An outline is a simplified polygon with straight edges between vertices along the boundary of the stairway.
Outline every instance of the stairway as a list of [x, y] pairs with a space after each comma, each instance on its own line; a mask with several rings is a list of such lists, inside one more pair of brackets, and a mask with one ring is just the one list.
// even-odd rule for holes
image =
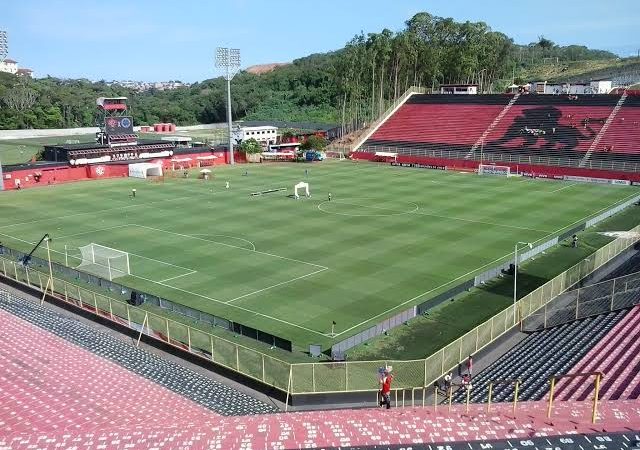
[[627, 93], [625, 90], [624, 92], [618, 101], [616, 105], [603, 125], [603, 126], [598, 134], [592, 142], [588, 150], [583, 159], [579, 162], [579, 167], [585, 167], [591, 156], [591, 155], [596, 149], [611, 124], [615, 118], [618, 112], [623, 105], [627, 97]]
[[471, 148], [465, 159], [472, 159], [475, 152], [483, 143], [492, 130], [498, 125], [501, 120], [509, 111], [519, 98], [522, 93], [516, 93], [514, 96], [495, 119], [493, 121]]

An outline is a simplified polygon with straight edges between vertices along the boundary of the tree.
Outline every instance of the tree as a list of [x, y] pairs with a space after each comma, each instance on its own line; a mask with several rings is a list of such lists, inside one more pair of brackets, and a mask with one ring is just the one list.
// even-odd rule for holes
[[238, 149], [243, 153], [252, 154], [262, 153], [263, 150], [261, 145], [255, 138], [251, 138], [246, 140], [243, 140]]
[[324, 150], [327, 145], [327, 142], [325, 138], [320, 136], [314, 135], [310, 135], [300, 147], [303, 150], [315, 150], [320, 151]]

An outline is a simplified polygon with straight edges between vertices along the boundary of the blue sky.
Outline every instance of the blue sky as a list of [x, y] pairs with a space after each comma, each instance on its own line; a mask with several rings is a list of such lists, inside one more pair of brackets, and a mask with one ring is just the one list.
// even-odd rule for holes
[[98, 80], [127, 79], [154, 81], [177, 79], [192, 82], [214, 76], [213, 57], [216, 45], [241, 48], [243, 67], [259, 63], [284, 62], [313, 53], [338, 49], [359, 32], [378, 32], [384, 27], [398, 31], [415, 12], [424, 11], [458, 20], [486, 21], [494, 30], [505, 32], [519, 43], [530, 43], [542, 35], [560, 44], [581, 44], [610, 50], [624, 56], [635, 54], [640, 47], [640, 15], [637, 0], [539, 0], [535, 2], [480, 1], [354, 0], [225, 0], [194, 1], [134, 0], [115, 2], [85, 0], [1, 0], [0, 5], [0, 28], [9, 32], [10, 57], [19, 61], [21, 67], [33, 68], [37, 76], [82, 77]]

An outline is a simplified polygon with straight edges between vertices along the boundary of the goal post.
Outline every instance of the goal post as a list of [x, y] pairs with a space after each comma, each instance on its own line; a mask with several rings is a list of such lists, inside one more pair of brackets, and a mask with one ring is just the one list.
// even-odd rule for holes
[[92, 243], [79, 248], [82, 256], [82, 260], [78, 268], [84, 271], [112, 281], [113, 279], [131, 274], [130, 267], [129, 254], [123, 251], [104, 246], [99, 244]]
[[306, 197], [310, 197], [309, 184], [305, 182], [300, 182], [294, 186], [294, 195], [295, 199], [299, 199], [299, 191], [302, 190], [304, 191]]
[[478, 167], [478, 175], [485, 175], [504, 176], [508, 177], [511, 176], [510, 166], [505, 166], [485, 164], [480, 164]]

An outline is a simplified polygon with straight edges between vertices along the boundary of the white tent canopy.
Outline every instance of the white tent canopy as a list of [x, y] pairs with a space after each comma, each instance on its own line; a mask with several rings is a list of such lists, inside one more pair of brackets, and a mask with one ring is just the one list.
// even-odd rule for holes
[[159, 163], [137, 163], [135, 164], [129, 164], [129, 177], [140, 178], [144, 179], [150, 176], [163, 176], [162, 165]]

